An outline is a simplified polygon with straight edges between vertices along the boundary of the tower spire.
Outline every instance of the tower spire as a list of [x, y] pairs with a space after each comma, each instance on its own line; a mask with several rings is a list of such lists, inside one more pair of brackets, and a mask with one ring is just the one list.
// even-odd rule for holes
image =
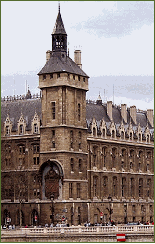
[[58, 13], [55, 25], [53, 30], [52, 37], [52, 51], [65, 51], [67, 54], [67, 34], [65, 30], [61, 15], [60, 10], [60, 1], [58, 4]]
[[58, 13], [60, 13], [60, 1], [58, 1]]

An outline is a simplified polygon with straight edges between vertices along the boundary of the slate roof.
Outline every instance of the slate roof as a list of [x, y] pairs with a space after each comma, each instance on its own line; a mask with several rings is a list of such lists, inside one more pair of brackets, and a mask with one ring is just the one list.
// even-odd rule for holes
[[[38, 99], [30, 99], [11, 101], [2, 101], [1, 104], [1, 129], [3, 132], [3, 126], [7, 116], [8, 113], [11, 121], [12, 121], [13, 125], [13, 130], [17, 130], [17, 123], [22, 113], [26, 121], [26, 130], [31, 130], [31, 122], [34, 116], [35, 112], [36, 112], [40, 119], [41, 120], [42, 119], [41, 106], [41, 100], [40, 98]], [[107, 114], [107, 111], [106, 104], [102, 105], [98, 105], [94, 103], [87, 103], [86, 106], [86, 118], [88, 129], [92, 121], [93, 117], [96, 119], [98, 128], [99, 128], [101, 120], [104, 118], [105, 123], [108, 129], [110, 125], [110, 120]], [[145, 129], [148, 123], [149, 130], [150, 129], [151, 129], [151, 133], [153, 133], [153, 129], [150, 124], [147, 120], [146, 114], [144, 113], [137, 112], [137, 125], [132, 124], [134, 130], [136, 130], [139, 123], [142, 128], [143, 133]], [[114, 123], [117, 129], [120, 125], [122, 120], [121, 115], [121, 113], [119, 107], [117, 107], [113, 106], [112, 110], [113, 118]], [[129, 115], [129, 111], [127, 111], [128, 123], [129, 125], [130, 120]], [[124, 123], [124, 127], [127, 129], [128, 125]]]
[[53, 31], [52, 35], [53, 34], [66, 34], [66, 33], [62, 19], [60, 11], [60, 7], [59, 5], [59, 10], [56, 21]]
[[1, 102], [1, 130], [3, 130], [3, 126], [6, 119], [7, 115], [8, 114], [13, 126], [12, 129], [13, 131], [17, 130], [17, 123], [21, 115], [21, 111], [26, 122], [26, 130], [31, 130], [31, 123], [35, 113], [36, 112], [40, 119], [42, 118], [41, 107], [41, 99], [27, 99], [27, 100], [9, 101]]
[[[52, 73], [62, 72], [66, 72], [74, 74], [79, 75], [86, 77], [88, 77], [88, 75], [73, 61], [70, 57], [66, 56], [65, 58], [61, 58], [61, 55], [58, 55], [58, 53], [52, 52], [52, 55], [50, 59], [49, 60], [38, 74], [38, 75]], [[64, 54], [65, 56], [65, 53]]]

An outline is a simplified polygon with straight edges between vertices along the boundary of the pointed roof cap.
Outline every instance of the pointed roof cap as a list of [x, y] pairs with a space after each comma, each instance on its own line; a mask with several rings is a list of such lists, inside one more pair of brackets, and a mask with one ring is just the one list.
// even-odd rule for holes
[[52, 35], [53, 34], [67, 34], [65, 30], [61, 15], [60, 10], [60, 5], [59, 5], [57, 18], [56, 21], [53, 31]]

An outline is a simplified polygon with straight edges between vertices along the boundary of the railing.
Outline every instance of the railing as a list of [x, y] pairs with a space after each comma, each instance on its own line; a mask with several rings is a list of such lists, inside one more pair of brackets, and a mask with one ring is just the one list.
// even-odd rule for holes
[[36, 94], [31, 95], [31, 97], [27, 97], [26, 95], [18, 95], [14, 96], [16, 95], [12, 96], [8, 96], [4, 97], [6, 96], [2, 97], [1, 98], [1, 102], [6, 101], [14, 101], [18, 100], [33, 99], [40, 99], [41, 97], [41, 92], [39, 95], [38, 93]]
[[125, 225], [123, 226], [101, 226], [87, 227], [81, 226], [63, 227], [37, 228], [38, 227], [30, 228], [23, 228], [16, 230], [11, 230], [9, 231], [5, 230], [1, 230], [1, 235], [23, 235], [21, 234], [28, 235], [35, 235], [44, 234], [42, 235], [51, 234], [72, 234], [70, 235], [79, 234], [94, 234], [121, 233], [135, 233], [133, 232], [140, 233], [153, 233], [154, 231], [154, 225], [135, 225], [129, 226]]

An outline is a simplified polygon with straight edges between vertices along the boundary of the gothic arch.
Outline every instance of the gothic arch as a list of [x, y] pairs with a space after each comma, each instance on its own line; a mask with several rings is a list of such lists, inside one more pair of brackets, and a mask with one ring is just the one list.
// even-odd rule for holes
[[62, 197], [62, 192], [63, 176], [63, 172], [62, 167], [58, 161], [54, 160], [48, 160], [41, 165], [39, 172], [39, 177], [41, 184], [41, 189], [42, 199], [45, 200], [50, 199], [51, 195], [53, 194], [55, 199], [61, 199]]

